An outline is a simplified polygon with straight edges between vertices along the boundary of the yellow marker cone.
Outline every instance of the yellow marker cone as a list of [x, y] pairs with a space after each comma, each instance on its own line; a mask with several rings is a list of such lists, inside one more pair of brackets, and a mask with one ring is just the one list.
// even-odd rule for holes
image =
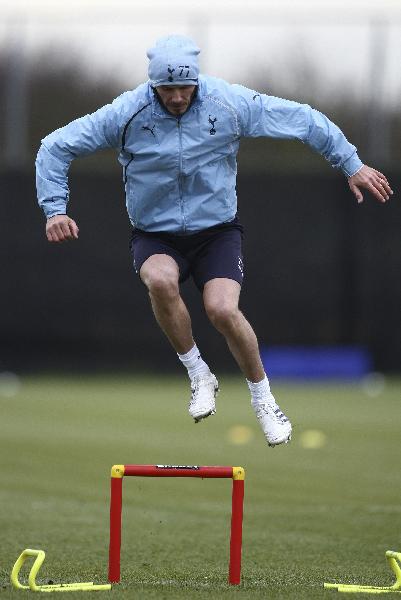
[[395, 583], [391, 586], [376, 586], [353, 584], [338, 584], [324, 583], [324, 588], [329, 589], [335, 589], [339, 592], [346, 593], [369, 593], [373, 594], [388, 593], [401, 593], [401, 553], [389, 550], [385, 554], [391, 569], [395, 575], [396, 579]]
[[[36, 577], [41, 566], [45, 559], [45, 552], [41, 550], [29, 549], [25, 549], [20, 555], [14, 565], [11, 574], [11, 582], [14, 587], [18, 589], [30, 590], [37, 592], [47, 592], [60, 591], [64, 592], [69, 591], [90, 591], [111, 590], [111, 584], [100, 585], [96, 585], [92, 582], [73, 583], [63, 584], [39, 585], [36, 582]], [[36, 557], [30, 571], [28, 578], [28, 585], [21, 584], [18, 577], [21, 569], [25, 562], [30, 557]]]

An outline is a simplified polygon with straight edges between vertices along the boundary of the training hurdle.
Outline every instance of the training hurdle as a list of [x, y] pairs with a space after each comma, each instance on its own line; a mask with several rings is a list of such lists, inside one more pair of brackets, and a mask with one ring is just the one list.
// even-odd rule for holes
[[[11, 574], [11, 582], [14, 588], [22, 590], [30, 590], [34, 592], [57, 592], [80, 591], [90, 591], [111, 590], [111, 584], [105, 584], [99, 585], [92, 582], [68, 583], [63, 583], [55, 584], [53, 583], [42, 585], [37, 584], [36, 580], [39, 570], [45, 559], [45, 553], [43, 550], [31, 549], [25, 549], [20, 555], [14, 565]], [[19, 579], [19, 575], [20, 571], [27, 559], [31, 557], [35, 559], [28, 576], [28, 585], [22, 584]]]
[[365, 585], [357, 584], [346, 584], [342, 583], [336, 584], [328, 583], [324, 583], [324, 589], [333, 589], [338, 592], [347, 593], [381, 594], [384, 593], [396, 593], [401, 594], [401, 552], [389, 550], [385, 553], [386, 558], [391, 569], [395, 576], [396, 580], [392, 585], [386, 586]]
[[151, 465], [114, 465], [111, 470], [110, 530], [109, 555], [109, 571], [108, 578], [111, 583], [118, 583], [120, 578], [121, 537], [122, 521], [122, 482], [124, 477], [129, 476], [152, 477], [185, 477], [208, 478], [225, 478], [232, 479], [232, 502], [231, 525], [229, 571], [228, 580], [231, 585], [240, 585], [241, 571], [242, 531], [245, 470], [241, 467], [217, 466]]

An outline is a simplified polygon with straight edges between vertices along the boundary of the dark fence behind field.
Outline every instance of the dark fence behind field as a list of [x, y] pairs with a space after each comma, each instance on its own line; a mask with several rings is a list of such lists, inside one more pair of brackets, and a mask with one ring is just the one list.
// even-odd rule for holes
[[[388, 371], [401, 371], [401, 204], [397, 190], [401, 190], [401, 177], [390, 176], [396, 194], [384, 207], [366, 195], [365, 204], [356, 205], [344, 178], [336, 172], [327, 176], [315, 175], [296, 176], [274, 175], [240, 176], [238, 181], [239, 215], [245, 227], [245, 281], [242, 296], [242, 309], [254, 327], [261, 343], [269, 345], [363, 345], [372, 351], [376, 369]], [[0, 368], [14, 370], [98, 368], [179, 369], [176, 359], [153, 319], [145, 289], [132, 270], [129, 248], [130, 225], [126, 215], [122, 185], [118, 175], [105, 176], [77, 174], [72, 177], [70, 214], [80, 224], [79, 242], [51, 245], [44, 237], [44, 218], [36, 203], [33, 176], [9, 173], [0, 177], [1, 269], [0, 322]], [[199, 294], [191, 282], [183, 285], [183, 293], [192, 314], [194, 333], [205, 357], [220, 369], [231, 370], [235, 366], [221, 338], [208, 323], [202, 309]]]

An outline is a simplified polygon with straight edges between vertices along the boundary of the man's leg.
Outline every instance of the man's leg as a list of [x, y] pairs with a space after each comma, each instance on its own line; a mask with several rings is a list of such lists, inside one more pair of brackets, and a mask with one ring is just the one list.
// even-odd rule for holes
[[236, 281], [224, 278], [217, 278], [206, 282], [203, 292], [203, 298], [206, 312], [213, 325], [225, 338], [230, 350], [248, 381], [259, 382], [266, 378], [260, 355], [256, 336], [251, 326], [239, 309], [238, 305], [241, 288], [240, 284]]
[[180, 295], [179, 288], [179, 268], [176, 262], [171, 256], [164, 254], [153, 254], [143, 264], [140, 270], [140, 277], [148, 289], [153, 311], [157, 321], [177, 353], [181, 361], [187, 369], [191, 382], [192, 395], [189, 407], [189, 412], [196, 422], [210, 415], [215, 413], [215, 399], [218, 389], [217, 380], [201, 357], [200, 353], [193, 339], [190, 315]]
[[163, 254], [154, 254], [144, 262], [140, 270], [140, 276], [148, 290], [153, 311], [157, 321], [178, 354], [188, 353], [193, 347], [195, 343], [193, 338], [190, 315], [180, 295], [179, 288], [179, 269], [175, 260], [170, 256]]
[[251, 326], [245, 318], [238, 306], [241, 287], [238, 282], [227, 278], [216, 278], [204, 283], [203, 298], [206, 312], [213, 325], [225, 337], [229, 348], [246, 378], [251, 392], [253, 408], [265, 434], [267, 441], [272, 446], [289, 441], [291, 434], [291, 425], [288, 419], [277, 405], [271, 392], [261, 359], [256, 336]]

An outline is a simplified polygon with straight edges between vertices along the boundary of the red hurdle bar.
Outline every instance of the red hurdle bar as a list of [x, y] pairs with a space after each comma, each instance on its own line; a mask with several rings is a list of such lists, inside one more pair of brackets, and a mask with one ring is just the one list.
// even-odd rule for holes
[[120, 578], [121, 535], [122, 521], [122, 481], [124, 476], [167, 477], [228, 478], [232, 479], [232, 504], [229, 569], [229, 583], [233, 585], [240, 585], [241, 571], [242, 531], [245, 470], [241, 467], [213, 466], [154, 465], [114, 465], [111, 470], [110, 533], [109, 556], [109, 573], [108, 578], [111, 583], [118, 583]]

